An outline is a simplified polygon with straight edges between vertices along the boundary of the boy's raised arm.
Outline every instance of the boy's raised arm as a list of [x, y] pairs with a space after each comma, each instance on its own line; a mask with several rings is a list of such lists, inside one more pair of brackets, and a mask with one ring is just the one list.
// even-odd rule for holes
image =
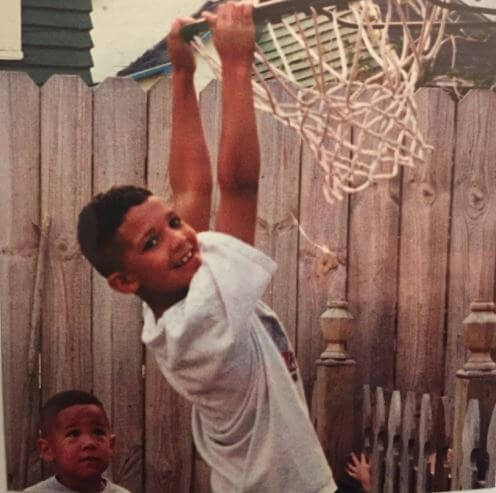
[[169, 163], [169, 177], [174, 196], [174, 206], [178, 214], [194, 228], [198, 231], [206, 230], [209, 226], [212, 181], [209, 156], [203, 131], [198, 103], [194, 86], [194, 74], [196, 67], [194, 56], [190, 47], [181, 38], [179, 32], [182, 26], [193, 20], [189, 18], [179, 18], [173, 24], [167, 40], [169, 57], [172, 64], [172, 80], [173, 88], [172, 111], [172, 126]]
[[253, 245], [254, 240], [257, 206], [257, 196], [260, 162], [260, 156], [251, 81], [251, 69], [253, 60], [255, 43], [255, 31], [252, 18], [252, 4], [228, 2], [219, 6], [217, 14], [205, 13], [205, 17], [211, 26], [214, 34], [214, 42], [222, 63], [223, 94], [222, 99], [222, 129], [218, 162], [218, 179], [221, 194], [215, 229], [232, 235]]

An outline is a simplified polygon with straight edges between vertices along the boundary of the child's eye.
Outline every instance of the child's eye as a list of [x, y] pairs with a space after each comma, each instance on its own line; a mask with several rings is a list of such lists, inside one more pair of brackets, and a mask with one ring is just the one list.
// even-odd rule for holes
[[103, 429], [98, 428], [94, 430], [94, 434], [98, 436], [102, 436], [105, 435], [105, 430]]
[[170, 219], [169, 224], [170, 227], [175, 229], [180, 227], [182, 223], [180, 218], [178, 216], [174, 216]]
[[146, 251], [154, 247], [158, 244], [158, 238], [155, 236], [153, 236], [149, 238], [144, 245], [144, 246], [143, 250]]
[[68, 437], [75, 437], [79, 436], [79, 431], [77, 430], [69, 430], [67, 434]]

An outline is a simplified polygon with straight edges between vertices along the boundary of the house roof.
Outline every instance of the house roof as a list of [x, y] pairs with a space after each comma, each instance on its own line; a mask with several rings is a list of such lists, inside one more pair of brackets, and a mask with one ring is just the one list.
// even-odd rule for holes
[[[459, 20], [465, 22], [478, 22], [484, 25], [470, 29], [470, 34], [480, 41], [457, 41], [456, 60], [456, 70], [451, 70], [452, 47], [447, 45], [441, 50], [435, 65], [429, 74], [429, 78], [448, 74], [455, 75], [460, 74], [465, 78], [482, 80], [489, 76], [496, 77], [496, 63], [491, 55], [496, 51], [496, 29], [484, 29], [492, 24], [488, 18], [479, 14], [461, 13]], [[278, 45], [277, 49], [266, 25], [257, 35], [257, 43], [269, 61], [276, 66], [283, 66], [283, 61], [277, 50], [282, 50], [296, 80], [300, 83], [309, 85], [313, 83], [313, 71], [305, 51], [288, 32], [283, 23], [271, 23]], [[172, 70], [167, 53], [167, 42], [165, 37], [127, 67], [118, 72], [118, 76], [130, 76], [137, 80], [161, 73], [168, 74]], [[319, 34], [323, 43], [330, 48], [326, 53], [326, 62], [340, 66], [339, 53], [331, 20], [322, 15], [319, 19]], [[298, 20], [309, 35], [310, 46], [315, 40], [312, 18], [300, 13]], [[341, 29], [344, 47], [352, 49], [355, 44], [356, 30], [351, 27]], [[191, 17], [198, 18], [203, 10], [215, 11], [219, 5], [227, 0], [208, 0]], [[364, 48], [361, 63], [372, 66], [372, 60]], [[264, 65], [260, 65], [260, 71], [264, 77], [271, 77]], [[386, 0], [375, 0], [381, 6], [385, 5]], [[296, 19], [289, 22], [295, 27]], [[397, 30], [399, 37], [402, 30]], [[461, 4], [463, 0], [455, 0]]]
[[90, 70], [93, 65], [90, 51], [93, 46], [90, 33], [92, 26], [90, 15], [92, 8], [92, 0], [72, 0], [68, 2], [64, 0], [22, 0], [22, 47], [24, 58], [18, 61], [0, 61], [0, 70], [11, 70], [27, 72], [36, 83], [43, 84], [52, 74], [72, 74], [81, 76], [88, 84], [92, 83]]
[[[149, 77], [158, 73], [170, 73], [171, 67], [167, 51], [167, 35], [150, 49], [146, 51], [138, 58], [129, 65], [118, 72], [117, 76], [130, 76], [138, 80], [144, 78]], [[228, 0], [208, 0], [195, 12], [190, 16], [194, 18], [200, 18], [203, 11], [215, 11], [220, 3]]]

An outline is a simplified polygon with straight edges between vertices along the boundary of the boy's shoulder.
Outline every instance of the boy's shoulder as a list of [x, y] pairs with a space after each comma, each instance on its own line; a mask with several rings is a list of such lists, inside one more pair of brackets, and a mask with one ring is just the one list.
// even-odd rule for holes
[[47, 479], [39, 482], [25, 489], [24, 491], [35, 491], [66, 492], [70, 492], [74, 491], [69, 489], [60, 483], [55, 477], [56, 476], [52, 476]]
[[[63, 485], [57, 480], [55, 476], [51, 476], [51, 477], [27, 488], [23, 491], [32, 491], [61, 492], [65, 492], [78, 493]], [[117, 485], [106, 479], [106, 486], [102, 493], [130, 493], [129, 490]]]

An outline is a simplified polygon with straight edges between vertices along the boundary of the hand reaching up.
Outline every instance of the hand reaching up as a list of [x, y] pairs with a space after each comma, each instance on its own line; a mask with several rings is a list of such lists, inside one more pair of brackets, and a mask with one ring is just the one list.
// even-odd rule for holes
[[194, 19], [189, 17], [182, 17], [175, 20], [172, 25], [167, 38], [167, 46], [169, 58], [174, 70], [183, 69], [191, 73], [195, 71], [196, 65], [194, 54], [189, 44], [184, 41], [180, 34], [180, 31], [183, 26], [194, 21]]
[[202, 15], [208, 22], [214, 35], [214, 43], [220, 58], [223, 65], [237, 63], [252, 65], [255, 45], [255, 29], [252, 15], [253, 5], [245, 2], [230, 2], [220, 5], [216, 13], [207, 12], [203, 12]]

